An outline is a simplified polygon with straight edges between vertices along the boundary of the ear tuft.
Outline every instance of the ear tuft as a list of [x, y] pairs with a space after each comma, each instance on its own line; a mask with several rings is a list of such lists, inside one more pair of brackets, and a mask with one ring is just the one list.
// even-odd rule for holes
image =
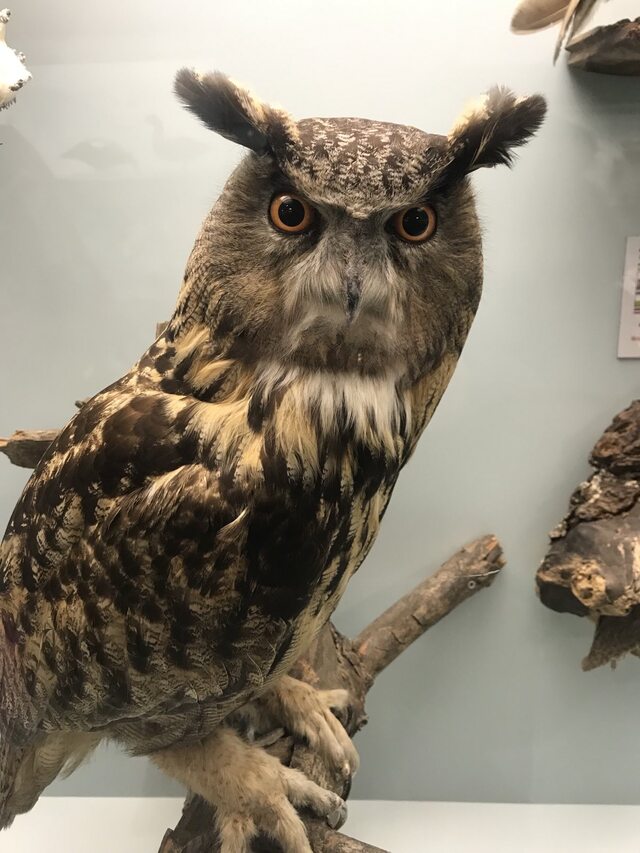
[[176, 75], [174, 86], [175, 93], [185, 106], [201, 120], [207, 127], [228, 139], [251, 149], [257, 153], [264, 154], [283, 142], [293, 130], [294, 124], [287, 114], [259, 101], [246, 89], [238, 85], [219, 72], [198, 73], [191, 69], [183, 68]]
[[514, 158], [513, 149], [526, 143], [542, 124], [546, 111], [546, 102], [541, 95], [519, 98], [506, 88], [494, 87], [478, 101], [470, 105], [459, 118], [448, 137], [453, 160], [449, 168], [463, 175], [482, 167], [490, 167], [500, 164], [511, 165]]

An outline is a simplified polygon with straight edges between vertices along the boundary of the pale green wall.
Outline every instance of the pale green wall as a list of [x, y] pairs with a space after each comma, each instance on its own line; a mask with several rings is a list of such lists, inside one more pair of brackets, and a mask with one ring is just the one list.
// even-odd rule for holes
[[[483, 303], [456, 376], [425, 438], [397, 488], [378, 543], [345, 597], [336, 619], [343, 631], [354, 632], [468, 539], [492, 530], [502, 538], [510, 564], [493, 589], [466, 604], [409, 651], [380, 680], [369, 699], [370, 725], [358, 738], [363, 764], [354, 792], [358, 797], [508, 801], [637, 802], [640, 797], [640, 663], [632, 658], [617, 669], [581, 674], [579, 663], [592, 635], [590, 624], [546, 611], [534, 597], [534, 571], [546, 548], [546, 533], [562, 516], [572, 487], [588, 474], [586, 454], [612, 415], [638, 394], [640, 364], [615, 359], [619, 298], [625, 236], [640, 233], [640, 87], [637, 81], [567, 73], [563, 60], [551, 67], [553, 33], [519, 39], [508, 32], [512, 0], [501, 2], [246, 2], [124, 2], [14, 2], [11, 41], [27, 53], [34, 78], [15, 107], [0, 116], [0, 401], [0, 431], [63, 424], [74, 402], [117, 378], [151, 341], [155, 321], [168, 316], [181, 279], [183, 264], [200, 221], [240, 153], [234, 146], [204, 131], [171, 97], [172, 74], [182, 63], [222, 69], [298, 115], [351, 114], [397, 121], [444, 133], [465, 101], [498, 82], [522, 93], [541, 91], [549, 98], [549, 119], [538, 139], [524, 150], [515, 169], [481, 173], [475, 178], [486, 235], [486, 287]], [[57, 794], [157, 794], [175, 790], [142, 760], [128, 761], [109, 750], [50, 791]], [[102, 170], [61, 155], [95, 137], [129, 162]], [[1, 462], [0, 515], [6, 520], [27, 474]], [[164, 145], [154, 147], [150, 114], [158, 116], [182, 159], [168, 160]]]

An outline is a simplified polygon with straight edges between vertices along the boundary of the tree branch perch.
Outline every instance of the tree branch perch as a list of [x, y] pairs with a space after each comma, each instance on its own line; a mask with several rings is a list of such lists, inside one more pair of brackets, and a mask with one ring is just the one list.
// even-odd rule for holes
[[58, 434], [60, 430], [32, 430], [28, 431], [18, 430], [6, 439], [0, 438], [0, 452], [5, 454], [11, 463], [20, 467], [35, 468], [39, 461]]
[[[291, 674], [321, 689], [346, 688], [352, 697], [350, 718], [343, 721], [350, 735], [354, 735], [367, 721], [364, 706], [366, 695], [378, 675], [412, 643], [465, 600], [492, 584], [504, 565], [502, 549], [496, 537], [488, 535], [476, 540], [460, 550], [438, 570], [379, 616], [352, 641], [340, 633], [331, 623], [327, 624], [304, 658], [295, 665]], [[199, 798], [187, 798], [183, 816], [176, 829], [167, 831], [159, 853], [203, 853], [218, 849], [213, 831], [214, 810]], [[323, 786], [344, 795], [344, 780], [332, 775], [309, 748], [294, 743], [290, 737], [284, 736], [266, 749], [285, 763], [298, 769]], [[304, 820], [311, 845], [315, 853], [386, 853], [377, 848], [330, 829], [318, 818], [306, 816]], [[274, 853], [279, 849], [266, 839], [261, 839], [254, 847], [253, 853]]]

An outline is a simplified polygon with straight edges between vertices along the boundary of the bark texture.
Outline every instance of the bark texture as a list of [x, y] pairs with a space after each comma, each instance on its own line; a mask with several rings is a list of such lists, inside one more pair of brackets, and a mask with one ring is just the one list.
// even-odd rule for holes
[[550, 547], [537, 573], [537, 586], [542, 603], [554, 610], [593, 618], [597, 623], [593, 644], [582, 666], [586, 670], [617, 661], [624, 653], [640, 653], [640, 399], [617, 415], [593, 448], [589, 461], [595, 470], [589, 479], [578, 486], [571, 498], [567, 516], [550, 534]]
[[5, 454], [11, 463], [20, 467], [35, 468], [42, 456], [58, 434], [58, 430], [34, 430], [28, 431], [18, 430], [12, 436], [6, 439], [0, 438], [0, 452]]
[[593, 72], [617, 75], [634, 76], [640, 75], [640, 18], [633, 20], [625, 19], [610, 25], [597, 27], [570, 40], [565, 47], [569, 53], [568, 64], [572, 67]]

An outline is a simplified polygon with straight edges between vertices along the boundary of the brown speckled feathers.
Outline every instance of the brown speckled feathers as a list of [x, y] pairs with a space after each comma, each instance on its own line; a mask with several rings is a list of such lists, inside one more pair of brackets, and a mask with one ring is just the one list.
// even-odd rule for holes
[[[81, 759], [103, 736], [118, 740], [132, 752], [147, 753], [200, 737], [286, 671], [324, 623], [373, 542], [396, 479], [446, 388], [478, 305], [482, 280], [480, 233], [466, 170], [505, 161], [508, 146], [521, 144], [542, 120], [541, 99], [518, 100], [503, 92], [469, 113], [448, 137], [365, 120], [316, 119], [299, 122], [260, 102], [219, 74], [202, 77], [185, 71], [178, 76], [177, 93], [208, 126], [252, 150], [236, 169], [196, 240], [170, 326], [127, 374], [84, 405], [38, 465], [12, 515], [0, 552], [0, 827], [29, 807], [58, 772]], [[314, 228], [294, 237], [277, 231], [266, 212], [277, 193], [300, 193], [318, 210]], [[427, 204], [438, 210], [438, 231], [425, 245], [409, 246], [389, 231], [390, 216], [407, 206]], [[355, 289], [359, 302], [344, 310]]]
[[[158, 384], [179, 383], [187, 361], [193, 365], [196, 349], [182, 359], [175, 347], [160, 339], [134, 372], [84, 405], [42, 461], [11, 518], [2, 552], [2, 620], [6, 649], [20, 648], [20, 674], [34, 717], [13, 720], [13, 726], [92, 729], [111, 724], [135, 750], [140, 728], [140, 749], [149, 748], [149, 718], [206, 700], [214, 703], [214, 718], [265, 682], [298, 644], [296, 621], [304, 611], [319, 627], [330, 612], [344, 573], [352, 571], [369, 547], [410, 437], [399, 438], [393, 456], [384, 448], [328, 440], [315, 448], [314, 473], [302, 461], [297, 472], [288, 460], [286, 424], [273, 423], [266, 431], [254, 432], [249, 425], [250, 396], [234, 399], [238, 388], [218, 402], [163, 392], [148, 375], [171, 363]], [[185, 731], [164, 728], [151, 739], [153, 746], [199, 730], [200, 706], [185, 715]], [[431, 407], [440, 396], [432, 387]]]

